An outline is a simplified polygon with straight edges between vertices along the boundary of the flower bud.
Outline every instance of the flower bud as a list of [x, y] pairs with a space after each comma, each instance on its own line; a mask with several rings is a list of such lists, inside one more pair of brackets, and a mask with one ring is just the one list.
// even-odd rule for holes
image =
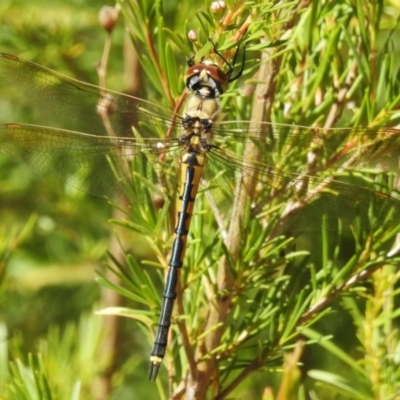
[[188, 38], [191, 42], [195, 42], [198, 38], [198, 33], [196, 31], [192, 30], [191, 29], [188, 33]]
[[117, 8], [108, 6], [104, 6], [100, 9], [99, 16], [99, 21], [101, 25], [105, 30], [109, 32], [113, 29], [116, 24], [118, 20], [118, 16], [119, 12]]
[[218, 13], [225, 10], [226, 8], [226, 3], [223, 1], [215, 1], [211, 3], [210, 8], [210, 12], [214, 13]]

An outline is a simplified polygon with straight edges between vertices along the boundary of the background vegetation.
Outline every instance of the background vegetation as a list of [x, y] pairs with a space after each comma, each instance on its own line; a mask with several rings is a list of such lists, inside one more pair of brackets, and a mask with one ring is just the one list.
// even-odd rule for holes
[[[106, 201], [84, 194], [48, 176], [42, 176], [11, 158], [0, 155], [1, 288], [0, 399], [81, 399], [184, 398], [201, 378], [186, 379], [186, 371], [194, 372], [189, 360], [202, 353], [210, 298], [230, 289], [231, 308], [217, 317], [226, 317], [223, 334], [208, 365], [212, 385], [203, 385], [209, 392], [196, 394], [193, 398], [360, 399], [397, 399], [400, 395], [398, 311], [398, 260], [395, 249], [399, 222], [384, 218], [372, 207], [368, 210], [369, 222], [353, 229], [329, 230], [312, 229], [300, 238], [272, 234], [282, 215], [282, 204], [272, 203], [265, 216], [242, 226], [239, 255], [223, 239], [214, 214], [205, 199], [199, 198], [182, 277], [184, 292], [181, 301], [184, 314], [175, 320], [170, 348], [156, 385], [147, 381], [147, 367], [153, 327], [157, 320], [165, 265], [171, 243], [171, 225], [165, 217], [169, 204], [136, 204], [117, 215]], [[98, 22], [98, 13], [103, 3], [96, 1], [58, 2], [3, 1], [0, 5], [0, 51], [18, 55], [75, 78], [96, 84], [102, 82], [95, 67], [103, 59], [107, 87], [141, 96], [171, 109], [183, 90], [184, 61], [194, 50], [185, 38], [190, 28], [199, 31], [201, 44], [215, 34], [222, 50], [232, 47], [230, 38], [251, 18], [246, 38], [249, 42], [245, 74], [222, 101], [228, 119], [258, 119], [261, 114], [254, 111], [262, 98], [263, 119], [273, 122], [325, 127], [381, 127], [397, 125], [399, 97], [398, 21], [400, 9], [396, 2], [356, 1], [333, 2], [309, 1], [278, 4], [264, 2], [228, 5], [238, 13], [227, 28], [219, 23], [220, 16], [210, 16], [208, 2], [130, 2], [121, 4], [124, 15], [112, 32], [112, 44], [108, 62], [104, 63], [108, 35]], [[0, 122], [33, 122], [51, 126], [59, 123], [56, 118], [45, 118], [24, 96], [0, 84]], [[344, 177], [372, 189], [396, 195], [396, 178], [364, 170], [361, 176]], [[289, 157], [278, 149], [270, 159], [282, 169], [292, 170], [304, 156], [304, 148]], [[132, 60], [131, 38], [138, 50], [141, 71]], [[130, 318], [93, 315], [97, 309]], [[104, 286], [125, 297], [110, 300]], [[390, 153], [396, 161], [399, 147], [394, 140]], [[220, 278], [225, 254], [229, 273]], [[250, 95], [255, 89], [258, 102]], [[110, 217], [120, 222], [111, 225]], [[110, 248], [113, 258], [106, 256]]]

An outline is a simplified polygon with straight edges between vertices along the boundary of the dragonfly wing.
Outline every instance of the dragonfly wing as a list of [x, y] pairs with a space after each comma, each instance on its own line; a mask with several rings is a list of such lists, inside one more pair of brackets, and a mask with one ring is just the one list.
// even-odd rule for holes
[[345, 229], [351, 229], [352, 224], [357, 223], [366, 228], [370, 223], [372, 208], [382, 217], [389, 218], [394, 222], [400, 218], [399, 191], [391, 184], [392, 191], [383, 193], [379, 188], [385, 188], [390, 177], [386, 177], [385, 183], [380, 184], [382, 173], [395, 169], [400, 151], [400, 136], [398, 131], [383, 129], [349, 129], [321, 130], [302, 127], [266, 124], [259, 124], [256, 130], [249, 121], [218, 123], [214, 135], [216, 145], [211, 152], [207, 168], [216, 172], [222, 178], [209, 187], [225, 187], [227, 190], [218, 190], [214, 196], [225, 214], [229, 200], [239, 179], [250, 200], [253, 216], [260, 215], [271, 209], [278, 209], [281, 214], [281, 226], [290, 224], [290, 229], [297, 232], [321, 229], [321, 222], [328, 229], [337, 231], [339, 219], [345, 222]]
[[[132, 136], [132, 127], [140, 128], [142, 136], [151, 137], [164, 137], [166, 130], [172, 125], [171, 111], [146, 101], [120, 93], [108, 90], [69, 78], [36, 64], [5, 53], [0, 53], [0, 81], [8, 83], [26, 95], [32, 103], [41, 111], [45, 111], [49, 125], [72, 130], [80, 130], [84, 128], [86, 132], [98, 135], [121, 136]], [[140, 126], [140, 121], [146, 121], [146, 126]]]
[[[215, 144], [220, 148], [238, 149], [242, 159], [255, 160], [262, 164], [272, 163], [277, 167], [290, 165], [293, 171], [300, 172], [304, 170], [304, 164], [310, 163], [309, 156], [314, 156], [323, 170], [332, 166], [336, 168], [357, 169], [361, 167], [376, 168], [382, 171], [388, 171], [399, 172], [400, 138], [400, 130], [391, 128], [334, 128], [328, 129], [279, 124], [263, 123], [254, 124], [250, 121], [222, 121], [215, 124], [214, 135]], [[249, 144], [256, 146], [258, 151], [257, 155], [251, 150], [247, 150]]]
[[160, 147], [158, 139], [139, 140], [134, 138], [124, 138], [100, 136], [40, 126], [19, 124], [0, 125], [0, 151], [18, 158], [36, 170], [55, 176], [70, 185], [78, 189], [113, 200], [118, 200], [132, 183], [132, 173], [143, 176], [146, 180], [155, 182], [157, 178], [153, 170], [153, 165], [161, 154], [171, 155], [178, 147], [173, 144], [169, 146]]

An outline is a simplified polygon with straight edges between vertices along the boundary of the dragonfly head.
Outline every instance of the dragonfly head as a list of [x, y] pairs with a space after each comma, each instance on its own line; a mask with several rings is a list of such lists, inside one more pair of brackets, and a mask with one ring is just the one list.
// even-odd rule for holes
[[204, 61], [200, 63], [190, 66], [186, 73], [186, 87], [190, 92], [203, 98], [216, 98], [225, 92], [229, 81], [228, 76], [216, 65], [209, 61]]
[[211, 61], [202, 59], [200, 63], [194, 64], [194, 57], [191, 57], [188, 61], [189, 68], [186, 73], [186, 87], [191, 93], [202, 98], [209, 99], [215, 99], [225, 92], [229, 83], [238, 79], [243, 73], [245, 61], [245, 52], [247, 44], [245, 44], [243, 54], [242, 60], [239, 71], [235, 74], [233, 74], [233, 70], [239, 51], [239, 46], [238, 46], [234, 55], [232, 63], [228, 62], [226, 58], [218, 51], [211, 39], [209, 39], [214, 47], [214, 53], [223, 61], [228, 68], [226, 74], [218, 65]]

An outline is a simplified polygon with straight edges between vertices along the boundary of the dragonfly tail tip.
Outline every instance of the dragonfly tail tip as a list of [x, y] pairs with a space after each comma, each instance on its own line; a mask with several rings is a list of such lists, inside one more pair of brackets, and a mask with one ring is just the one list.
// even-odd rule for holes
[[149, 366], [148, 377], [150, 381], [155, 381], [156, 379], [161, 365], [162, 359], [158, 357], [151, 357]]

